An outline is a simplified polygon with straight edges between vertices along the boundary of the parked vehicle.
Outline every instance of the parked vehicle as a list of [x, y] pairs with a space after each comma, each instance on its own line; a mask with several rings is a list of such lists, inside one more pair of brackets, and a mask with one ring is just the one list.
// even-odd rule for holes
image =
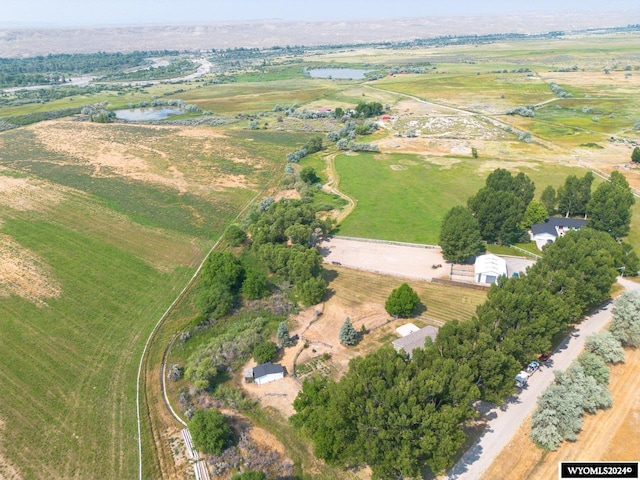
[[538, 359], [542, 364], [544, 364], [550, 359], [551, 355], [550, 351], [542, 354], [538, 357]]
[[522, 370], [515, 378], [517, 388], [523, 388], [528, 382], [529, 377], [539, 369], [540, 365], [539, 361], [533, 361], [528, 364], [526, 370]]

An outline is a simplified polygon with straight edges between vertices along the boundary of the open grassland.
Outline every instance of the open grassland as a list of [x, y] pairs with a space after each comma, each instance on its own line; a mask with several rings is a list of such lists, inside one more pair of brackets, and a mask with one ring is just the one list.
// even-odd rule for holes
[[[284, 166], [283, 150], [304, 143], [308, 135], [285, 134], [256, 142], [250, 132], [236, 136], [209, 129], [190, 129], [88, 124], [62, 121], [13, 130], [0, 135], [0, 248], [3, 254], [0, 281], [0, 349], [3, 353], [0, 396], [0, 417], [4, 423], [1, 453], [27, 478], [133, 478], [137, 475], [136, 374], [142, 349], [151, 329], [186, 283], [212, 243], [255, 194], [278, 177]], [[145, 437], [145, 473], [148, 478], [160, 477], [150, 436]], [[29, 287], [18, 292], [7, 288], [20, 279]]]
[[175, 95], [188, 103], [194, 103], [206, 110], [212, 110], [215, 114], [244, 113], [256, 113], [262, 111], [271, 112], [274, 106], [278, 104], [282, 106], [297, 103], [301, 104], [322, 98], [325, 94], [329, 94], [337, 88], [335, 84], [328, 80], [317, 80], [306, 78], [301, 79], [261, 82], [250, 82], [242, 84], [227, 84], [206, 86]]
[[340, 226], [339, 231], [341, 235], [432, 244], [437, 243], [442, 219], [448, 210], [455, 205], [462, 205], [483, 186], [486, 176], [495, 168], [505, 168], [515, 173], [522, 172], [528, 175], [537, 186], [537, 195], [549, 184], [557, 188], [569, 174], [584, 175], [584, 169], [550, 163], [532, 162], [491, 162], [491, 168], [486, 168], [485, 162], [478, 160], [433, 157], [403, 154], [382, 154], [360, 153], [355, 155], [339, 155], [335, 162], [340, 178], [340, 189], [350, 196], [358, 200], [357, 208]]
[[385, 89], [416, 96], [422, 99], [455, 106], [460, 108], [487, 113], [502, 113], [506, 110], [520, 105], [535, 104], [554, 98], [553, 94], [546, 83], [538, 77], [528, 77], [526, 73], [502, 73], [498, 74], [488, 73], [480, 75], [474, 73], [456, 74], [399, 75], [395, 77], [390, 77], [377, 81], [375, 85]]

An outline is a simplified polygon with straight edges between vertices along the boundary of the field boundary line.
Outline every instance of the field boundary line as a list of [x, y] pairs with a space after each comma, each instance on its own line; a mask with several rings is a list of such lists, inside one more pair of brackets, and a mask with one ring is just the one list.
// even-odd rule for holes
[[[136, 393], [136, 409], [138, 437], [139, 475], [139, 480], [143, 480], [142, 442], [141, 431], [140, 400], [140, 383], [141, 373], [150, 343], [160, 327], [172, 311], [177, 303], [183, 298], [186, 293], [193, 285], [203, 266], [211, 254], [219, 245], [222, 240], [224, 233], [224, 229], [223, 232], [204, 258], [189, 281], [160, 318], [154, 327], [148, 338], [140, 358], [137, 378]], [[166, 394], [165, 383], [164, 366], [161, 370], [161, 388], [164, 401], [170, 412], [179, 423], [186, 427], [186, 423], [178, 416], [171, 406]], [[235, 222], [253, 205], [257, 198], [263, 194], [271, 185], [271, 181], [267, 186], [255, 195], [236, 216], [230, 223], [231, 224]], [[165, 354], [175, 339], [175, 335], [165, 349]]]
[[[610, 181], [610, 175], [600, 170], [586, 162], [578, 158], [578, 163], [583, 166], [590, 171], [601, 178], [606, 181]], [[640, 190], [630, 186], [629, 187], [631, 191], [634, 196], [640, 198]]]

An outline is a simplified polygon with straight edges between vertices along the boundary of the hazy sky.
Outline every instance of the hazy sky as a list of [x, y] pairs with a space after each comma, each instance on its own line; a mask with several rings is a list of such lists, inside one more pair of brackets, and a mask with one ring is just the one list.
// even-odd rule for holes
[[540, 12], [585, 11], [640, 10], [640, 0], [436, 0], [201, 0], [0, 0], [0, 25], [39, 26], [66, 26], [165, 23], [212, 23], [210, 22], [267, 19], [300, 20], [345, 20], [459, 15], [493, 15], [531, 11]]

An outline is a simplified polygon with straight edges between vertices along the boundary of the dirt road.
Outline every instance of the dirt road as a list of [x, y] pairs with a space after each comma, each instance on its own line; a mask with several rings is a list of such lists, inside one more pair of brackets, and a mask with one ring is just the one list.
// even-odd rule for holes
[[[522, 423], [533, 412], [538, 398], [554, 380], [553, 370], [565, 370], [583, 349], [586, 337], [603, 329], [611, 319], [612, 313], [612, 303], [609, 303], [585, 319], [574, 332], [568, 337], [563, 342], [553, 354], [550, 367], [543, 367], [530, 378], [528, 386], [515, 396], [510, 398], [503, 408], [493, 408], [487, 415], [489, 421], [483, 434], [463, 456], [447, 475], [448, 480], [475, 480], [481, 477], [483, 473], [491, 464], [495, 458], [509, 442]], [[640, 285], [623, 279], [618, 280], [626, 289], [640, 289]]]

